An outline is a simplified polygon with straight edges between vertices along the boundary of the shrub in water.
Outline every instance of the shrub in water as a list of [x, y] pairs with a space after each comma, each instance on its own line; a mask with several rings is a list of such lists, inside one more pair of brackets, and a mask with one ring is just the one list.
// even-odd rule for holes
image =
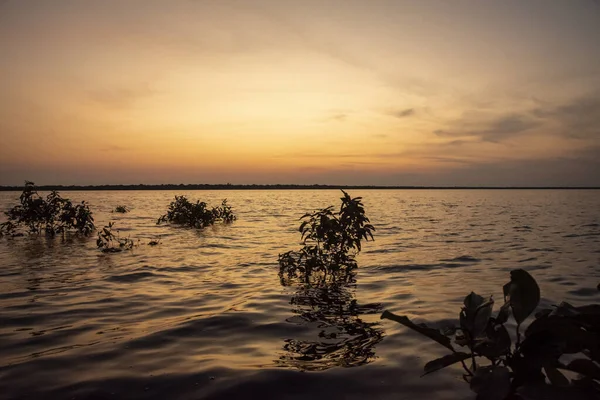
[[24, 225], [30, 233], [37, 234], [45, 233], [51, 235], [62, 233], [73, 230], [87, 236], [95, 229], [93, 216], [85, 200], [75, 206], [70, 200], [62, 198], [57, 191], [53, 191], [44, 198], [37, 193], [33, 182], [26, 181], [24, 190], [20, 197], [20, 204], [5, 212], [8, 221], [0, 225], [0, 232], [4, 234], [17, 235], [16, 230]]
[[109, 253], [120, 252], [120, 251], [132, 249], [134, 245], [134, 243], [129, 237], [125, 238], [120, 238], [118, 230], [116, 235], [111, 231], [114, 226], [114, 222], [109, 222], [109, 224], [103, 227], [101, 231], [98, 232], [98, 237], [96, 242], [97, 246], [102, 252]]
[[[600, 305], [591, 305], [576, 307], [564, 302], [554, 308], [540, 311], [525, 331], [523, 341], [520, 332], [521, 324], [535, 311], [540, 299], [540, 290], [534, 278], [524, 270], [518, 269], [511, 272], [511, 280], [503, 287], [505, 302], [496, 316], [492, 316], [494, 301], [472, 293], [465, 297], [464, 306], [459, 315], [459, 328], [451, 329], [443, 333], [424, 324], [415, 324], [405, 316], [399, 316], [385, 310], [380, 318], [393, 320], [423, 335], [447, 348], [452, 353], [424, 364], [424, 375], [431, 373], [448, 366], [460, 362], [465, 370], [464, 379], [481, 400], [530, 399], [600, 398]], [[516, 341], [514, 346], [505, 325], [511, 313], [516, 323]], [[560, 370], [578, 374], [569, 380]], [[455, 346], [463, 347], [466, 351], [456, 351]]]
[[116, 207], [113, 212], [116, 213], [128, 213], [130, 211], [128, 207], [121, 205], [120, 205]]
[[355, 256], [360, 252], [362, 240], [373, 240], [372, 232], [376, 229], [370, 224], [361, 201], [361, 197], [352, 198], [342, 190], [341, 206], [338, 212], [333, 212], [333, 206], [312, 213], [308, 213], [302, 216], [299, 228], [304, 247], [298, 251], [289, 251], [279, 255], [280, 277], [287, 276], [288, 279], [299, 278], [307, 282], [314, 278], [323, 280], [332, 279], [348, 276], [348, 272], [357, 267]]
[[7, 222], [0, 224], [0, 237], [6, 236], [13, 237], [19, 236], [23, 236], [23, 234], [18, 232], [17, 231], [17, 226], [14, 222], [10, 221], [7, 221]]
[[161, 244], [161, 238], [159, 235], [157, 238], [150, 240], [147, 244], [150, 246], [156, 246], [160, 244]]
[[203, 228], [214, 224], [219, 221], [227, 223], [233, 222], [236, 218], [232, 211], [232, 209], [227, 203], [226, 198], [220, 206], [209, 209], [206, 203], [198, 201], [195, 203], [190, 202], [185, 196], [175, 196], [175, 201], [170, 203], [167, 213], [158, 219], [157, 224], [165, 222], [196, 228]]

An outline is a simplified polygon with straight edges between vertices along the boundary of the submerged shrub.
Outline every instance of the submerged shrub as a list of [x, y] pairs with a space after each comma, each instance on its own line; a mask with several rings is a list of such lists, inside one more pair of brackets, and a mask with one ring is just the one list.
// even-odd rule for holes
[[120, 251], [132, 249], [134, 246], [134, 242], [129, 237], [125, 238], [120, 238], [118, 229], [116, 236], [111, 229], [115, 226], [113, 222], [109, 222], [109, 224], [103, 227], [98, 233], [98, 237], [96, 241], [97, 246], [102, 252], [109, 253], [120, 252]]
[[167, 213], [158, 219], [157, 224], [167, 222], [199, 229], [220, 222], [229, 223], [237, 219], [231, 208], [227, 203], [227, 199], [223, 200], [221, 206], [214, 207], [209, 209], [206, 203], [198, 201], [195, 203], [190, 202], [185, 196], [175, 196], [175, 200], [170, 203]]
[[338, 279], [357, 267], [355, 257], [361, 250], [361, 240], [373, 240], [373, 234], [374, 228], [367, 217], [360, 197], [352, 198], [343, 190], [342, 205], [337, 213], [333, 211], [333, 206], [311, 213], [307, 213], [300, 218], [301, 222], [299, 229], [303, 243], [303, 248], [298, 251], [289, 251], [279, 255], [280, 278], [288, 277], [288, 279], [299, 278], [307, 282], [314, 278], [325, 280], [330, 279]]
[[115, 213], [127, 213], [131, 210], [127, 207], [122, 205], [118, 205], [113, 211]]
[[[424, 364], [424, 376], [460, 361], [465, 372], [463, 378], [477, 394], [477, 399], [531, 399], [600, 398], [600, 304], [576, 307], [564, 302], [552, 309], [545, 309], [535, 314], [535, 318], [521, 337], [521, 324], [535, 311], [540, 299], [540, 290], [534, 278], [523, 269], [511, 271], [511, 280], [503, 288], [505, 301], [496, 316], [491, 315], [494, 303], [493, 298], [486, 299], [472, 292], [464, 300], [464, 305], [459, 315], [459, 327], [442, 332], [422, 324], [414, 324], [407, 316], [401, 316], [385, 311], [380, 318], [393, 320], [425, 336], [450, 350], [450, 354]], [[505, 325], [511, 314], [516, 322], [516, 341], [514, 345]], [[560, 370], [578, 374], [575, 378], [568, 379]], [[457, 351], [455, 346], [461, 347], [466, 351]]]
[[156, 246], [160, 244], [161, 244], [161, 239], [160, 234], [157, 238], [153, 239], [150, 240], [147, 244], [150, 246]]
[[95, 229], [93, 217], [88, 205], [85, 201], [75, 205], [68, 199], [62, 198], [57, 191], [52, 191], [44, 198], [37, 193], [33, 182], [26, 181], [24, 189], [20, 197], [20, 204], [5, 212], [8, 221], [0, 225], [0, 233], [5, 234], [16, 235], [18, 227], [25, 226], [29, 233], [36, 234], [44, 233], [51, 235], [62, 233], [72, 230], [87, 236]]
[[0, 224], [0, 237], [7, 236], [14, 237], [18, 236], [22, 236], [23, 234], [17, 232], [17, 226], [15, 223], [11, 221], [7, 221], [7, 222]]

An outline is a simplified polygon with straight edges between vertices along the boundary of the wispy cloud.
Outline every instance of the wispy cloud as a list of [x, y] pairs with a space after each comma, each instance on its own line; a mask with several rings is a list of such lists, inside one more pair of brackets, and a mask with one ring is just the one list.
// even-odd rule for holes
[[404, 118], [412, 116], [416, 113], [415, 112], [414, 108], [406, 108], [408, 109], [395, 110], [391, 110], [386, 112], [386, 114], [397, 118]]
[[575, 98], [568, 102], [557, 106], [551, 106], [547, 105], [533, 110], [533, 114], [540, 118], [558, 123], [564, 136], [580, 139], [591, 139], [600, 140], [600, 91], [581, 97]]
[[328, 119], [331, 120], [340, 121], [340, 122], [344, 121], [348, 118], [348, 114], [337, 114], [332, 116]]
[[541, 125], [540, 121], [526, 115], [512, 113], [488, 120], [480, 120], [482, 119], [473, 120], [466, 118], [454, 122], [450, 124], [449, 128], [434, 130], [434, 134], [441, 137], [475, 137], [482, 141], [497, 143], [524, 133], [531, 129]]
[[138, 84], [132, 84], [126, 87], [109, 87], [91, 90], [86, 93], [89, 99], [94, 102], [108, 108], [126, 108], [130, 107], [140, 100], [153, 96], [158, 93], [156, 90], [152, 89], [148, 83], [140, 83]]

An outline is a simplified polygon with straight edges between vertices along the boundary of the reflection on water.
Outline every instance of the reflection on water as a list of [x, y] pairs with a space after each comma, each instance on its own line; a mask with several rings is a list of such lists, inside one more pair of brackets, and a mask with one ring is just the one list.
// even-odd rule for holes
[[295, 316], [286, 320], [291, 323], [316, 325], [318, 332], [317, 336], [306, 339], [286, 339], [283, 348], [287, 352], [279, 357], [279, 364], [283, 366], [289, 366], [308, 371], [320, 371], [335, 367], [348, 367], [359, 366], [373, 361], [375, 357], [375, 351], [374, 346], [382, 340], [383, 334], [380, 324], [365, 322], [361, 319], [361, 315], [381, 313], [382, 307], [380, 303], [373, 304], [359, 305], [353, 293], [356, 289], [354, 273], [348, 273], [348, 277], [338, 282], [330, 282], [319, 284], [299, 284], [290, 302]]

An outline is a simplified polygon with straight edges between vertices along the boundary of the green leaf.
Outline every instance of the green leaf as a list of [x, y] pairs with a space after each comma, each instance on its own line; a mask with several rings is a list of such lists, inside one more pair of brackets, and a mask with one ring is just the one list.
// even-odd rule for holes
[[540, 299], [540, 290], [534, 278], [527, 272], [521, 269], [511, 271], [511, 281], [504, 286], [504, 293], [505, 297], [510, 303], [513, 315], [518, 324], [520, 324], [534, 311], [538, 304]]
[[428, 362], [424, 367], [425, 373], [421, 376], [423, 376], [441, 369], [453, 364], [463, 361], [471, 357], [471, 354], [467, 354], [462, 352], [456, 352]]
[[392, 320], [401, 324], [435, 341], [445, 347], [453, 351], [454, 351], [453, 347], [452, 347], [450, 338], [443, 335], [439, 330], [427, 327], [425, 324], [420, 324], [418, 325], [412, 322], [408, 317], [404, 316], [399, 316], [390, 312], [386, 310], [381, 316], [381, 319], [387, 319]]

